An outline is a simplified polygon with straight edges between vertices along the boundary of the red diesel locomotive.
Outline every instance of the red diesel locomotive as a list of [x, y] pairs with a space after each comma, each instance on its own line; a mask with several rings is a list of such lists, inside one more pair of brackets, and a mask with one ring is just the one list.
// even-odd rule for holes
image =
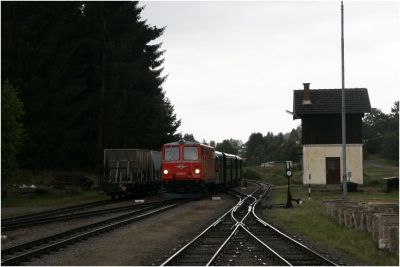
[[191, 142], [182, 140], [178, 142], [168, 143], [163, 145], [162, 154], [162, 179], [167, 192], [176, 193], [207, 191], [217, 187], [235, 185], [242, 178], [242, 159], [237, 156], [216, 151], [214, 148], [197, 142]]

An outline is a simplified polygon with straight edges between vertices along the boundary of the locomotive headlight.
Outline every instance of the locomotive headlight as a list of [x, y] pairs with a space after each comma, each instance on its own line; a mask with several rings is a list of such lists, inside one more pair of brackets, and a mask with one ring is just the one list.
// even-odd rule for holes
[[166, 175], [169, 173], [167, 169], [164, 169], [163, 173]]
[[200, 174], [200, 169], [196, 168], [195, 171], [196, 174]]

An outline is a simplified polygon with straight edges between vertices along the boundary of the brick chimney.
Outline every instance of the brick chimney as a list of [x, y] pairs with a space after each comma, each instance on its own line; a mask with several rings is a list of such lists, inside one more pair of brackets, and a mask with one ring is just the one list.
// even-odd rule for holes
[[303, 98], [303, 102], [301, 103], [306, 104], [312, 104], [311, 99], [310, 85], [310, 83], [303, 83], [304, 89]]

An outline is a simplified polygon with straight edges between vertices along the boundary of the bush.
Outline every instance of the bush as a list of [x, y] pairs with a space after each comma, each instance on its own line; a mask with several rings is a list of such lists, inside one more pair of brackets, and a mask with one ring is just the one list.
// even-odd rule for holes
[[383, 140], [382, 149], [382, 153], [384, 157], [391, 160], [398, 161], [399, 157], [399, 137], [398, 132], [390, 132], [386, 134], [385, 133]]
[[252, 169], [248, 168], [245, 168], [243, 172], [243, 177], [247, 179], [254, 179], [259, 180], [261, 179], [261, 175], [256, 171]]

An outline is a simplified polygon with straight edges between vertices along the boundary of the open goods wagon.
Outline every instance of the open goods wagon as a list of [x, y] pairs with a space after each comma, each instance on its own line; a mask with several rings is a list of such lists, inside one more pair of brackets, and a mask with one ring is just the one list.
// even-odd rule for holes
[[162, 182], [160, 174], [161, 166], [161, 152], [142, 149], [104, 149], [104, 171], [99, 183], [103, 190], [114, 199], [130, 195], [146, 194], [147, 193], [156, 192], [161, 186]]

